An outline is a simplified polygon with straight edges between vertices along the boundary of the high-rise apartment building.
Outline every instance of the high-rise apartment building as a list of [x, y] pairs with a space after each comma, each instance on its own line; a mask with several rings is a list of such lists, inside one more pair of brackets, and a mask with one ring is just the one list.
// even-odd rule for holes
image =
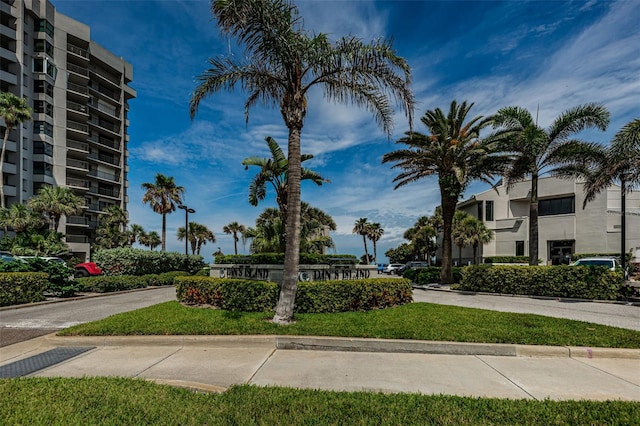
[[[135, 98], [136, 93], [129, 85], [132, 80], [132, 65], [91, 40], [90, 27], [57, 12], [53, 4], [46, 0], [0, 0], [0, 90], [24, 97], [33, 109], [33, 119], [11, 133], [7, 146], [3, 174], [6, 205], [25, 202], [36, 194], [42, 185], [67, 186], [86, 202], [82, 214], [64, 218], [59, 229], [65, 233], [68, 246], [75, 255], [87, 257], [100, 215], [110, 206], [115, 205], [127, 211], [127, 157], [129, 100]], [[0, 129], [4, 132], [3, 122], [0, 118]]]

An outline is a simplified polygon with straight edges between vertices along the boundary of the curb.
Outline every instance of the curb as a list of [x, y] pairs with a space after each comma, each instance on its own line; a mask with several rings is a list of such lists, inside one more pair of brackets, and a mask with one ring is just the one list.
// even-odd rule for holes
[[598, 348], [582, 347], [476, 343], [390, 339], [344, 338], [336, 337], [263, 335], [233, 336], [120, 336], [73, 336], [67, 337], [48, 335], [44, 337], [49, 345], [62, 346], [71, 346], [86, 345], [101, 347], [132, 346], [227, 347], [234, 348], [252, 346], [272, 347], [281, 350], [305, 350], [328, 351], [399, 353], [487, 356], [566, 358], [585, 358], [640, 359], [640, 349]]

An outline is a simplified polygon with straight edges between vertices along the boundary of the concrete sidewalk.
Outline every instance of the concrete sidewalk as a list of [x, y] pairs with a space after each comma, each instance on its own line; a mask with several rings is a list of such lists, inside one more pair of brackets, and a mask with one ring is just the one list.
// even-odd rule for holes
[[347, 391], [412, 392], [426, 394], [445, 394], [480, 397], [568, 400], [573, 399], [607, 400], [614, 399], [640, 401], [640, 350], [476, 344], [389, 340], [284, 336], [136, 336], [114, 337], [58, 337], [51, 334], [0, 349], [0, 367], [60, 347], [93, 347], [89, 351], [36, 372], [32, 376], [48, 377], [117, 376], [142, 378], [158, 382], [207, 391], [221, 391], [234, 384], [248, 384]]

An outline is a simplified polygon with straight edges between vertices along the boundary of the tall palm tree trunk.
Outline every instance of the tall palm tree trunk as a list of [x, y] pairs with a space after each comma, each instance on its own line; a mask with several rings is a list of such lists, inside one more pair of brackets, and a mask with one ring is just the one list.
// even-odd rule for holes
[[374, 263], [377, 263], [377, 246], [375, 238], [373, 241], [374, 258]]
[[288, 186], [287, 217], [285, 229], [285, 255], [283, 275], [283, 280], [273, 322], [281, 324], [287, 324], [292, 322], [295, 298], [297, 288], [300, 240], [300, 222], [301, 204], [300, 193], [301, 171], [301, 159], [300, 136], [302, 124], [298, 127], [290, 127], [289, 132], [288, 155]]
[[366, 241], [366, 235], [367, 234], [363, 233], [363, 240], [365, 252], [365, 257], [367, 265], [369, 262], [369, 258], [367, 246]]
[[448, 196], [447, 188], [441, 188], [441, 199], [443, 223], [442, 259], [441, 271], [441, 275], [440, 279], [443, 284], [453, 284], [452, 261], [452, 228], [453, 218], [455, 211], [455, 206], [457, 202], [457, 197]]
[[6, 148], [6, 144], [8, 140], [9, 134], [9, 128], [7, 125], [5, 132], [2, 145], [0, 157], [0, 204], [1, 208], [5, 208], [4, 186], [3, 171], [4, 161]]
[[237, 245], [238, 240], [237, 233], [236, 231], [233, 231], [234, 245], [234, 252], [236, 256], [238, 254]]
[[529, 216], [529, 266], [538, 265], [538, 244], [539, 240], [538, 233], [538, 175], [533, 173], [532, 177], [531, 198]]
[[166, 213], [162, 213], [162, 227], [161, 246], [161, 252], [165, 252], [166, 248]]

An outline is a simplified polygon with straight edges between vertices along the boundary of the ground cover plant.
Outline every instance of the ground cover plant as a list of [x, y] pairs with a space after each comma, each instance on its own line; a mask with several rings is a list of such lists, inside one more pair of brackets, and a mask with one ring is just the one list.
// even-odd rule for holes
[[112, 378], [24, 378], [0, 380], [0, 424], [58, 425], [147, 424], [180, 425], [194, 424], [225, 425], [392, 425], [622, 425], [640, 424], [640, 403], [619, 401], [551, 401], [492, 399], [437, 395], [432, 396], [415, 394], [387, 394], [367, 392], [342, 392], [294, 389], [275, 387], [235, 386], [221, 394], [207, 394], [155, 384], [138, 379]]
[[186, 307], [174, 301], [115, 315], [99, 321], [77, 325], [61, 331], [59, 335], [278, 335], [305, 335], [473, 342], [542, 345], [640, 348], [640, 332], [584, 322], [547, 317], [530, 314], [519, 314], [425, 303], [416, 303], [380, 310], [323, 314], [297, 314], [295, 323], [285, 327], [269, 322], [270, 313], [249, 313]]

